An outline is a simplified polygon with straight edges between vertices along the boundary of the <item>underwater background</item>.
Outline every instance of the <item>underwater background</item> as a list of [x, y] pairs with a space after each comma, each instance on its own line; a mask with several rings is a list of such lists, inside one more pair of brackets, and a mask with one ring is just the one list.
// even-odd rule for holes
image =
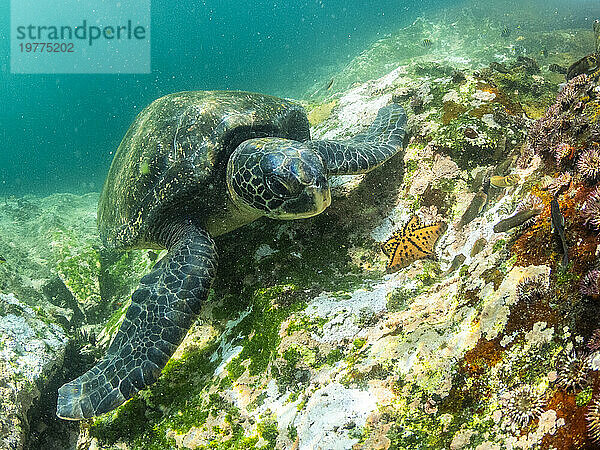
[[[224, 448], [467, 450], [560, 449], [591, 450], [600, 446], [600, 57], [593, 22], [600, 17], [600, 0], [522, 1], [248, 1], [185, 1], [152, 3], [152, 73], [147, 75], [10, 75], [9, 41], [0, 38], [0, 315], [0, 449], [111, 449]], [[80, 423], [57, 418], [57, 390], [95, 365], [113, 340], [139, 282], [168, 252], [155, 249], [112, 251], [102, 244], [97, 227], [98, 197], [115, 151], [134, 117], [154, 99], [174, 91], [236, 88], [298, 100], [307, 112], [313, 139], [345, 139], [364, 131], [384, 104], [398, 103], [407, 111], [410, 139], [398, 154], [367, 175], [332, 177], [332, 205], [321, 214], [303, 220], [279, 221], [263, 218], [215, 239], [220, 264], [208, 300], [157, 381], [111, 412]], [[0, 37], [8, 36], [8, 3], [0, 3]], [[411, 249], [403, 256], [396, 250], [408, 239]], [[435, 239], [416, 236], [424, 230], [434, 234]], [[577, 60], [571, 80], [565, 72]]]
[[[579, 28], [589, 29], [589, 18], [597, 16], [598, 2], [589, 0], [523, 2], [491, 1], [486, 3], [440, 0], [410, 1], [406, 0], [356, 1], [311, 0], [307, 1], [184, 1], [152, 3], [152, 74], [145, 75], [10, 75], [9, 70], [9, 41], [4, 38], [0, 43], [0, 105], [0, 135], [6, 148], [0, 155], [0, 195], [20, 195], [25, 193], [78, 192], [99, 191], [112, 158], [112, 154], [136, 114], [153, 100], [168, 93], [185, 90], [233, 89], [254, 91], [299, 99], [308, 98], [373, 42], [399, 32], [419, 17], [427, 22], [422, 36], [407, 32], [404, 37], [416, 46], [408, 52], [403, 48], [384, 56], [399, 63], [431, 50], [420, 44], [428, 35], [440, 27], [439, 41], [444, 41], [443, 28], [468, 13], [485, 20], [485, 28], [459, 30], [467, 34], [493, 34], [494, 39], [502, 39], [496, 29], [506, 26], [527, 31]], [[0, 35], [8, 36], [8, 1], [0, 5]], [[343, 81], [347, 84], [378, 75], [372, 71]], [[334, 88], [344, 88], [338, 81]]]

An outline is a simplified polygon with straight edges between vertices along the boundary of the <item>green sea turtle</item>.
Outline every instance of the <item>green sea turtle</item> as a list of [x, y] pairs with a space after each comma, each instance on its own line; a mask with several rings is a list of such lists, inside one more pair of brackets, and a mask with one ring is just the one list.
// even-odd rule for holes
[[228, 232], [263, 216], [281, 219], [305, 218], [321, 213], [331, 202], [328, 176], [365, 173], [380, 165], [401, 150], [405, 136], [406, 113], [400, 105], [392, 103], [380, 109], [375, 120], [365, 132], [346, 140], [310, 140], [309, 122], [302, 107], [290, 101], [260, 94], [234, 91], [176, 92], [154, 101], [139, 114], [127, 132], [115, 155], [100, 197], [98, 213], [99, 232], [105, 245], [112, 248], [167, 248], [168, 252], [141, 281], [132, 298], [123, 322], [105, 356], [87, 372], [59, 389], [57, 415], [65, 419], [78, 420], [102, 414], [112, 410], [155, 381], [197, 317], [216, 272], [217, 254], [212, 237]]

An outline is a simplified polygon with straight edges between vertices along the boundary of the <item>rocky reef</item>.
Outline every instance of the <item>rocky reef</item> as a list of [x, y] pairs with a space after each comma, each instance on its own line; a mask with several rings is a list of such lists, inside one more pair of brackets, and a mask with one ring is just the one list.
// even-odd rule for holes
[[[0, 412], [0, 435], [7, 447], [76, 448], [235, 448], [474, 449], [593, 448], [600, 440], [600, 358], [598, 236], [600, 225], [600, 74], [581, 74], [568, 82], [547, 68], [565, 55], [550, 48], [543, 59], [514, 53], [515, 45], [525, 45], [535, 37], [524, 32], [524, 38], [490, 51], [474, 62], [423, 55], [417, 62], [393, 64], [381, 49], [398, 41], [396, 35], [377, 43], [336, 78], [335, 89], [304, 101], [316, 138], [342, 138], [362, 131], [380, 107], [392, 101], [402, 103], [409, 113], [411, 137], [405, 152], [369, 174], [335, 178], [333, 206], [316, 218], [286, 222], [261, 220], [217, 239], [221, 265], [205, 309], [155, 384], [103, 417], [74, 424], [53, 418], [56, 386], [89, 368], [108, 346], [128, 305], [128, 297], [144, 273], [163, 255], [150, 251], [108, 252], [98, 244], [95, 228], [96, 195], [8, 198], [1, 204], [0, 273], [0, 389], [6, 392]], [[415, 215], [424, 223], [444, 222], [447, 226], [431, 258], [418, 260], [395, 273], [388, 273], [381, 244]], [[366, 66], [378, 75], [349, 86], [341, 82]], [[421, 21], [408, 30], [420, 39]], [[370, 67], [381, 52], [379, 69]], [[575, 33], [573, 48], [579, 49], [579, 35]]]

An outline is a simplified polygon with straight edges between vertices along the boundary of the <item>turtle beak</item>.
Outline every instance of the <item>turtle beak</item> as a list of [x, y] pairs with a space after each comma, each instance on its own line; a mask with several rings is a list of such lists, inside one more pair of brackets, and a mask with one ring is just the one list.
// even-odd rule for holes
[[281, 219], [295, 219], [312, 217], [321, 213], [331, 204], [331, 195], [329, 185], [325, 177], [319, 177], [315, 182], [305, 187], [302, 193], [295, 198], [286, 201], [284, 207], [285, 213], [277, 215]]
[[306, 202], [313, 203], [314, 207], [314, 211], [307, 216], [308, 217], [313, 216], [319, 214], [325, 210], [331, 203], [331, 195], [330, 190], [328, 185], [324, 186], [313, 186], [315, 185], [306, 187], [304, 195], [302, 196], [306, 195]]
[[314, 199], [315, 206], [317, 211], [316, 214], [320, 213], [330, 206], [331, 202], [331, 193], [327, 179], [325, 177], [321, 177], [315, 184], [307, 187], [308, 195]]

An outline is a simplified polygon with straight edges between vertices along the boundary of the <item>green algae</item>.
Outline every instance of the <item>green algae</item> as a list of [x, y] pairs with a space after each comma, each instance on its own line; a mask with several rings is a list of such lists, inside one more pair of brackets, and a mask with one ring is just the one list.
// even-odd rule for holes
[[402, 287], [396, 288], [387, 294], [386, 299], [386, 309], [391, 312], [398, 312], [407, 309], [408, 305], [410, 299], [417, 295], [417, 294], [414, 290], [401, 286]]
[[323, 318], [319, 317], [312, 317], [305, 314], [299, 314], [290, 320], [290, 322], [287, 327], [286, 332], [288, 336], [297, 331], [305, 330], [311, 333], [314, 333], [320, 336], [324, 335], [323, 334], [323, 328], [324, 324], [328, 322], [328, 319]]
[[579, 408], [580, 407], [587, 405], [591, 400], [593, 395], [593, 387], [589, 386], [580, 392], [576, 395], [576, 404]]
[[494, 162], [494, 155], [504, 133], [499, 129], [491, 128], [482, 120], [478, 118], [470, 116], [469, 113], [464, 113], [441, 128], [433, 134], [433, 138], [438, 146], [445, 152], [462, 168], [470, 170], [477, 166], [485, 164], [490, 164]]
[[306, 303], [297, 301], [287, 308], [274, 308], [273, 300], [285, 292], [289, 293], [297, 290], [297, 286], [289, 285], [279, 285], [268, 288], [260, 289], [254, 294], [251, 312], [237, 325], [231, 331], [231, 335], [239, 335], [246, 336], [242, 351], [231, 363], [238, 364], [243, 361], [250, 360], [248, 367], [249, 375], [256, 375], [264, 372], [267, 368], [269, 363], [276, 357], [278, 345], [280, 341], [279, 332], [281, 324], [292, 312], [301, 310], [306, 307]]
[[72, 294], [81, 308], [86, 312], [98, 313], [97, 309], [102, 308], [99, 279], [100, 267], [100, 253], [95, 244], [82, 239], [73, 230], [63, 229], [52, 232], [53, 247], [53, 256], [56, 260], [56, 269], [62, 281]]
[[[303, 244], [301, 262], [287, 251], [276, 252], [256, 263], [248, 249], [248, 241], [237, 258], [224, 258], [219, 277], [209, 296], [209, 302], [218, 306], [212, 309], [213, 319], [220, 322], [238, 316], [243, 318], [222, 337], [243, 349], [226, 366], [226, 376], [216, 380], [212, 376], [219, 359], [212, 363], [209, 356], [219, 349], [214, 342], [204, 349], [195, 349], [185, 354], [181, 360], [170, 361], [156, 384], [119, 408], [112, 419], [97, 419], [92, 427], [94, 436], [106, 444], [125, 440], [135, 448], [142, 448], [153, 440], [165, 446], [173, 446], [172, 438], [167, 438], [170, 429], [180, 434], [188, 432], [191, 427], [202, 427], [218, 410], [227, 410], [233, 406], [221, 403], [216, 396], [206, 395], [213, 385], [220, 390], [230, 388], [246, 372], [251, 376], [260, 376], [271, 375], [281, 382], [281, 388], [300, 393], [302, 386], [295, 378], [299, 365], [317, 366], [334, 363], [344, 358], [343, 351], [335, 349], [327, 355], [318, 355], [309, 349], [296, 346], [285, 351], [282, 358], [286, 365], [279, 368], [271, 364], [278, 356], [279, 334], [282, 323], [291, 317], [289, 332], [305, 330], [321, 334], [325, 320], [295, 314], [306, 308], [307, 290], [317, 283], [347, 291], [362, 283], [357, 270], [348, 270], [350, 262], [347, 251], [348, 245], [340, 245], [339, 239], [325, 236], [325, 245], [321, 242]], [[219, 444], [220, 448], [234, 448], [238, 445], [254, 446], [259, 438], [244, 436], [244, 432], [238, 430], [233, 437]], [[114, 276], [129, 279], [126, 270], [134, 255], [122, 255], [112, 268]], [[109, 321], [107, 327], [113, 333], [127, 306], [123, 306]], [[278, 271], [275, 278], [290, 280], [286, 283], [264, 287], [275, 266]], [[298, 245], [285, 234], [275, 244], [277, 249]], [[252, 284], [239, 283], [245, 271], [255, 277]], [[226, 253], [235, 254], [241, 244], [233, 243]], [[126, 433], [127, 423], [134, 423], [137, 433]], [[351, 274], [341, 282], [333, 276], [342, 272]], [[331, 235], [338, 233], [338, 228], [325, 226]], [[333, 221], [331, 217], [322, 219], [316, 226]], [[258, 245], [259, 240], [250, 237], [250, 245]], [[312, 267], [324, 267], [317, 275]], [[141, 263], [133, 273], [146, 267]], [[193, 389], [189, 389], [189, 380], [194, 380]], [[146, 421], [139, 417], [142, 411]]]
[[506, 249], [507, 243], [505, 239], [500, 239], [495, 242], [494, 243], [492, 247], [492, 253], [497, 253], [495, 252], [501, 251]]
[[442, 273], [439, 262], [431, 260], [425, 260], [423, 263], [423, 270], [421, 273], [417, 274], [415, 278], [421, 282], [424, 287], [431, 286], [439, 281], [440, 277]]
[[268, 444], [268, 448], [275, 448], [276, 440], [279, 434], [277, 425], [277, 421], [273, 418], [269, 418], [257, 424], [257, 430], [259, 434]]

